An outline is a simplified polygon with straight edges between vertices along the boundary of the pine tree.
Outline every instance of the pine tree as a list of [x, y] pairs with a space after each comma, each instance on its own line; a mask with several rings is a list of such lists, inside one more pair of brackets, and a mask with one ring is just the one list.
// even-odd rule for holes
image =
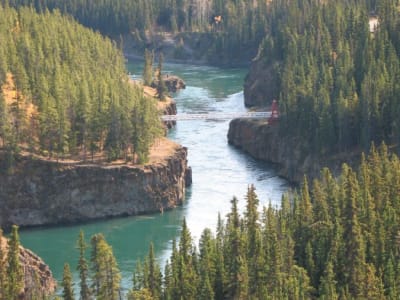
[[344, 189], [346, 205], [345, 208], [344, 215], [346, 222], [344, 229], [344, 238], [346, 250], [345, 265], [345, 272], [346, 280], [349, 285], [349, 292], [354, 297], [360, 297], [363, 292], [363, 283], [365, 279], [366, 266], [365, 259], [365, 251], [363, 237], [362, 235], [357, 213], [357, 198], [359, 190], [358, 183], [355, 175], [351, 169], [344, 164], [342, 176], [343, 182], [342, 184]]
[[0, 228], [0, 300], [2, 300], [6, 299], [7, 284], [6, 269], [6, 261], [5, 254], [3, 246], [3, 232]]
[[20, 261], [20, 246], [18, 230], [18, 226], [13, 225], [9, 241], [8, 242], [7, 268], [7, 294], [6, 299], [13, 300], [13, 299], [17, 300], [24, 286], [23, 270]]
[[72, 278], [72, 276], [69, 265], [70, 264], [66, 263], [64, 265], [63, 277], [62, 281], [63, 291], [62, 293], [63, 297], [64, 300], [73, 300], [75, 299], [74, 294]]
[[97, 234], [91, 237], [91, 243], [92, 247], [91, 252], [91, 267], [93, 271], [92, 279], [94, 292], [97, 299], [112, 300], [118, 299], [119, 295], [120, 283], [121, 277], [111, 246], [106, 241], [102, 234]]
[[205, 229], [202, 234], [199, 243], [200, 258], [199, 263], [199, 293], [199, 298], [204, 300], [209, 299], [214, 299], [214, 292], [212, 284], [215, 282], [216, 273], [215, 260], [216, 259], [215, 255], [216, 255], [213, 243], [211, 230]]
[[184, 218], [182, 222], [182, 227], [180, 235], [179, 246], [179, 255], [182, 257], [185, 264], [189, 263], [190, 256], [192, 252], [192, 239], [190, 233], [190, 232], [187, 226], [186, 219]]
[[255, 294], [259, 287], [262, 283], [261, 267], [263, 264], [263, 260], [261, 252], [261, 236], [259, 224], [259, 217], [258, 208], [259, 202], [258, 198], [256, 194], [254, 185], [251, 185], [248, 189], [246, 197], [247, 202], [244, 221], [246, 226], [247, 252], [248, 269], [249, 277], [249, 290], [250, 294]]
[[[243, 293], [247, 295], [248, 291], [248, 272], [247, 265], [245, 260], [246, 254], [243, 248], [243, 243], [240, 225], [240, 218], [237, 205], [238, 200], [235, 196], [231, 201], [231, 211], [228, 216], [227, 228], [226, 236], [227, 234], [227, 248], [225, 256], [229, 275], [228, 280], [228, 288], [230, 297], [235, 298], [239, 297]], [[245, 272], [242, 277], [241, 272]]]
[[91, 297], [91, 293], [88, 284], [88, 266], [85, 255], [85, 252], [87, 248], [87, 245], [84, 238], [84, 233], [81, 229], [77, 243], [77, 247], [79, 251], [79, 259], [77, 267], [78, 272], [79, 270], [80, 284], [80, 299], [83, 300], [89, 300]]
[[336, 283], [337, 283], [334, 278], [334, 274], [332, 262], [330, 261], [329, 260], [321, 280], [321, 283], [319, 287], [319, 296], [321, 300], [333, 300], [338, 299], [338, 295], [336, 289]]
[[157, 73], [157, 78], [158, 82], [157, 87], [157, 92], [158, 98], [162, 101], [164, 101], [166, 98], [168, 94], [168, 91], [164, 80], [163, 79], [162, 71], [163, 63], [163, 55], [164, 54], [160, 53], [159, 58]]
[[0, 147], [6, 147], [10, 142], [10, 136], [11, 132], [9, 116], [7, 106], [2, 92], [0, 88], [0, 115], [2, 116], [0, 119]]
[[153, 299], [159, 299], [161, 298], [162, 290], [162, 275], [160, 269], [160, 268], [156, 262], [155, 258], [153, 242], [150, 245], [148, 257], [146, 261], [146, 266], [148, 270], [145, 274], [147, 278], [145, 278], [145, 283], [144, 287], [149, 289], [147, 290], [149, 290], [151, 294]]
[[154, 56], [153, 52], [150, 52], [146, 47], [144, 57], [143, 81], [143, 84], [146, 86], [151, 86], [151, 85], [153, 81], [153, 64]]

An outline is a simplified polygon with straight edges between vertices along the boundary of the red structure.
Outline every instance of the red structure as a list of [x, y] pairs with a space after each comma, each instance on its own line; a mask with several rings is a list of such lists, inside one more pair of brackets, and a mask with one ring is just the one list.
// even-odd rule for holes
[[276, 123], [279, 118], [279, 110], [278, 103], [275, 99], [272, 101], [271, 110], [271, 115], [269, 119], [268, 120], [269, 124], [273, 124]]

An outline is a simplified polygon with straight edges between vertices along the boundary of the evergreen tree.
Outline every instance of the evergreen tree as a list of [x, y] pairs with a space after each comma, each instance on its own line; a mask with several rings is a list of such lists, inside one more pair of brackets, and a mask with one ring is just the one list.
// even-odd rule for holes
[[80, 286], [80, 299], [83, 300], [89, 300], [91, 297], [91, 293], [88, 284], [88, 266], [85, 255], [85, 252], [87, 248], [87, 244], [86, 244], [84, 236], [84, 233], [81, 229], [77, 243], [77, 247], [79, 251], [79, 259], [77, 267], [78, 272], [79, 270]]
[[93, 288], [94, 293], [97, 299], [104, 299], [111, 300], [118, 299], [119, 295], [119, 292], [121, 276], [114, 256], [112, 252], [112, 248], [107, 243], [103, 235], [101, 234], [97, 234], [91, 237], [91, 243], [92, 247], [91, 252], [91, 267], [93, 272], [92, 276]]
[[144, 59], [143, 79], [143, 84], [146, 86], [151, 86], [151, 85], [153, 81], [153, 66], [154, 54], [151, 52], [146, 48], [145, 50]]
[[168, 94], [168, 90], [166, 86], [165, 82], [163, 78], [162, 72], [163, 62], [163, 55], [164, 54], [160, 53], [159, 57], [157, 73], [157, 82], [158, 80], [157, 88], [157, 92], [158, 98], [162, 101], [164, 101], [166, 98]]
[[20, 261], [20, 246], [18, 230], [18, 226], [13, 225], [9, 241], [8, 242], [7, 267], [7, 287], [6, 298], [11, 300], [15, 299], [19, 299], [19, 296], [24, 286], [23, 270]]
[[162, 275], [160, 269], [160, 268], [156, 262], [155, 257], [153, 244], [151, 243], [150, 245], [148, 257], [146, 261], [146, 268], [149, 269], [145, 273], [146, 279], [145, 277], [145, 282], [144, 287], [148, 289], [151, 293], [153, 299], [160, 299], [162, 290], [161, 291], [162, 283]]
[[3, 248], [3, 232], [0, 228], [0, 299], [2, 300], [6, 299], [7, 284], [6, 269], [6, 261], [5, 252]]
[[73, 300], [75, 299], [74, 294], [72, 278], [72, 275], [70, 269], [69, 264], [65, 263], [64, 266], [63, 277], [62, 281], [63, 291], [62, 293], [63, 297], [64, 300]]
[[338, 295], [336, 289], [336, 282], [334, 278], [334, 274], [333, 267], [332, 263], [329, 261], [324, 272], [324, 274], [322, 278], [321, 277], [321, 282], [319, 290], [319, 296], [321, 300], [326, 300], [330, 299], [335, 300], [333, 299], [338, 299]]

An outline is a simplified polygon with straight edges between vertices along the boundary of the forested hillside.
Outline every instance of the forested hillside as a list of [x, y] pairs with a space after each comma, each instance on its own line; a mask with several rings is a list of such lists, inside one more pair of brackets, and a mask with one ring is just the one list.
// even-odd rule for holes
[[85, 158], [87, 154], [106, 153], [109, 159], [137, 157], [141, 162], [146, 160], [149, 146], [160, 131], [160, 124], [153, 100], [144, 98], [142, 88], [130, 84], [122, 54], [111, 41], [76, 23], [69, 17], [61, 16], [59, 12], [38, 14], [31, 8], [14, 9], [0, 5], [0, 146], [10, 154], [8, 163], [12, 163], [12, 156], [22, 149], [48, 156], [62, 157], [66, 155], [78, 156]]
[[247, 62], [256, 54], [257, 47], [265, 34], [268, 6], [268, 1], [256, 0], [252, 1], [236, 0], [108, 0], [99, 1], [81, 0], [39, 0], [35, 1], [19, 0], [1, 0], [1, 2], [8, 2], [11, 6], [32, 5], [39, 11], [58, 9], [62, 12], [73, 16], [84, 25], [116, 38], [120, 42], [120, 35], [132, 35], [138, 44], [154, 32], [193, 33], [207, 34], [205, 44], [210, 45], [208, 50], [209, 56], [217, 56], [226, 63], [239, 58]]
[[[278, 85], [274, 97], [279, 100], [281, 112], [280, 126], [284, 135], [301, 137], [309, 152], [320, 153], [329, 153], [357, 148], [368, 149], [372, 141], [379, 143], [383, 140], [390, 144], [400, 144], [400, 8], [398, 0], [367, 1], [285, 1], [277, 0], [272, 2], [268, 33], [261, 44], [257, 64], [263, 64], [265, 69], [270, 69], [268, 76]], [[377, 20], [375, 28], [369, 25], [370, 20]], [[269, 103], [273, 100], [264, 98], [264, 105]]]
[[334, 179], [328, 168], [322, 171], [321, 178], [310, 184], [305, 179], [299, 193], [292, 198], [283, 197], [280, 209], [269, 206], [259, 213], [257, 196], [253, 187], [249, 187], [246, 198], [247, 204], [243, 216], [239, 216], [236, 197], [231, 201], [232, 208], [225, 221], [219, 220], [215, 236], [209, 229], [204, 230], [196, 251], [188, 228], [183, 224], [179, 245], [174, 244], [170, 261], [166, 266], [162, 279], [151, 250], [143, 265], [138, 267], [131, 296], [150, 294], [155, 299], [338, 299], [398, 299], [400, 295], [400, 257], [399, 246], [400, 230], [398, 220], [400, 216], [399, 193], [400, 168], [398, 156], [389, 156], [386, 146], [382, 146], [378, 151], [372, 147], [370, 157], [363, 159], [358, 171], [343, 164], [342, 172], [338, 179]]
[[[398, 156], [389, 154], [386, 146], [382, 145], [377, 151], [373, 146], [367, 158], [363, 157], [360, 167], [356, 171], [344, 164], [340, 175], [336, 180], [327, 168], [323, 170], [320, 178], [310, 184], [305, 179], [299, 192], [291, 196], [285, 195], [282, 199], [281, 208], [265, 207], [260, 212], [258, 198], [254, 187], [250, 186], [247, 191], [245, 212], [241, 216], [238, 211], [238, 199], [232, 198], [230, 212], [225, 219], [219, 218], [215, 234], [209, 229], [203, 230], [197, 249], [184, 220], [179, 242], [173, 242], [172, 254], [163, 271], [157, 262], [152, 244], [143, 263], [138, 263], [133, 276], [133, 286], [128, 295], [128, 299], [327, 299], [399, 299], [400, 295], [400, 200], [399, 196], [400, 176], [400, 162]], [[90, 299], [90, 295], [100, 298], [117, 299], [120, 282], [120, 274], [110, 248], [101, 234], [91, 237], [91, 259], [89, 264], [85, 258], [85, 241], [81, 232], [78, 242], [79, 251], [80, 293], [81, 299]], [[74, 293], [68, 269], [64, 272], [64, 299], [72, 299], [65, 296]]]

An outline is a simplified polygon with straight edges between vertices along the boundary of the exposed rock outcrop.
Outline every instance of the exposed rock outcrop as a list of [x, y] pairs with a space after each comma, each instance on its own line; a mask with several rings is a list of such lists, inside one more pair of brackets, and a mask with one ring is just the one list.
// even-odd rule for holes
[[[176, 115], [177, 113], [176, 101], [171, 98], [167, 97], [166, 101], [159, 101], [158, 104], [158, 108], [161, 115]], [[176, 121], [164, 121], [165, 126], [169, 129], [170, 129], [176, 125]]]
[[248, 153], [254, 158], [278, 164], [278, 171], [280, 175], [293, 182], [301, 182], [305, 173], [310, 178], [317, 177], [320, 173], [321, 168], [328, 166], [334, 173], [338, 173], [344, 160], [337, 157], [330, 157], [322, 159], [308, 152], [308, 147], [303, 141], [289, 138], [284, 138], [279, 134], [278, 125], [268, 125], [266, 121], [261, 121], [245, 119], [235, 119], [230, 122], [228, 134], [228, 143], [234, 145]]
[[182, 203], [184, 199], [187, 174], [187, 149], [174, 144], [172, 154], [166, 158], [161, 153], [159, 160], [148, 165], [141, 166], [106, 164], [59, 163], [52, 161], [38, 160], [27, 157], [18, 157], [13, 174], [0, 174], [0, 226], [4, 228], [14, 224], [21, 226], [31, 226], [82, 222], [101, 218], [142, 214], [161, 211], [172, 208]]
[[[163, 81], [164, 81], [169, 92], [176, 92], [181, 89], [185, 89], [186, 87], [186, 85], [184, 81], [179, 77], [175, 75], [171, 75], [168, 74], [164, 75], [163, 76]], [[158, 86], [158, 80], [154, 80], [152, 84], [152, 87], [155, 88]]]
[[[31, 251], [20, 246], [20, 264], [21, 262], [24, 278], [24, 284], [18, 299], [44, 299], [48, 296], [54, 293], [56, 286], [56, 282], [52, 275], [51, 271], [47, 265], [43, 261], [43, 260]], [[4, 253], [7, 253], [7, 240], [4, 238], [0, 238], [0, 247], [2, 247]]]
[[244, 89], [245, 106], [249, 107], [256, 106], [266, 106], [270, 105], [273, 99], [277, 99], [279, 95], [279, 85], [278, 78], [275, 73], [276, 73], [277, 65], [268, 65], [264, 63], [262, 59], [256, 58], [251, 64], [249, 72], [245, 78]]

